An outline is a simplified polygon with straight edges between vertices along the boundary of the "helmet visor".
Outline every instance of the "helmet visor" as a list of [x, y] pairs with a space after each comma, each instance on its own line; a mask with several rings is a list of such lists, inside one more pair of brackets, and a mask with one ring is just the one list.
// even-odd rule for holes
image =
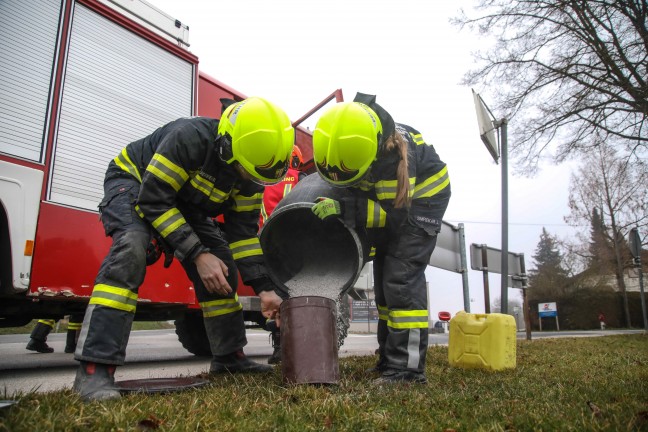
[[324, 161], [321, 163], [316, 163], [317, 168], [327, 182], [335, 186], [342, 186], [340, 187], [352, 186], [360, 182], [366, 175], [369, 170], [367, 170], [363, 173], [358, 169], [348, 169], [343, 166], [340, 168], [336, 166], [331, 166]]
[[278, 183], [284, 179], [289, 167], [289, 160], [280, 161], [281, 160], [270, 166], [255, 166], [254, 169], [255, 173], [249, 173], [253, 175], [252, 181], [264, 185], [272, 185]]

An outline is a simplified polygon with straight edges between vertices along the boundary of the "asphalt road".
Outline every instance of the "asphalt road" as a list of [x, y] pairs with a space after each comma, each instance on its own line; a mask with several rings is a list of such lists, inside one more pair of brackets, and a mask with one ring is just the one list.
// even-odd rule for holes
[[[71, 354], [63, 353], [65, 333], [50, 334], [48, 344], [56, 350], [51, 354], [43, 354], [26, 351], [25, 346], [29, 338], [29, 334], [13, 335], [0, 335], [0, 398], [8, 399], [18, 397], [22, 393], [33, 391], [40, 392], [56, 391], [71, 387], [78, 365]], [[178, 341], [174, 329], [164, 330], [132, 331], [127, 350], [126, 365], [116, 369], [116, 381], [149, 378], [165, 378], [185, 376], [194, 376], [208, 370], [210, 358], [196, 357], [186, 351]], [[377, 345], [375, 334], [349, 334], [339, 352], [340, 357], [373, 355]], [[267, 332], [259, 330], [248, 330], [248, 345], [245, 349], [246, 354], [256, 361], [265, 363], [272, 352]], [[551, 337], [590, 337], [616, 334], [643, 333], [643, 330], [607, 330], [595, 331], [532, 332], [532, 339]], [[448, 345], [448, 334], [430, 334], [429, 345]], [[517, 339], [526, 339], [526, 334], [519, 331]]]

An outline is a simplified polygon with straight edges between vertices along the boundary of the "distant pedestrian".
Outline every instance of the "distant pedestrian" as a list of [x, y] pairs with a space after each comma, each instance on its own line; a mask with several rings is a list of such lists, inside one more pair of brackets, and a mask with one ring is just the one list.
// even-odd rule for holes
[[599, 312], [598, 317], [599, 323], [600, 321], [600, 326], [601, 330], [605, 330], [606, 328], [606, 318], [603, 312]]

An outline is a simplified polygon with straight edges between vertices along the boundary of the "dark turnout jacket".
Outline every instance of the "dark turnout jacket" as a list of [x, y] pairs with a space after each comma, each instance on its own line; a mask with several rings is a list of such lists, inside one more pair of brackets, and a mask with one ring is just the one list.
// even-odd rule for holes
[[218, 147], [217, 140], [218, 120], [204, 117], [180, 118], [161, 127], [148, 136], [128, 144], [109, 165], [106, 179], [127, 175], [134, 177], [141, 185], [135, 208], [140, 216], [156, 230], [174, 250], [175, 256], [181, 260], [193, 260], [198, 254], [207, 251], [190, 225], [185, 218], [189, 214], [214, 218], [222, 215], [223, 219], [221, 226], [225, 232], [234, 258], [245, 282], [261, 277], [266, 275], [262, 254], [257, 235], [258, 223], [264, 187], [253, 182], [240, 180], [233, 167], [222, 161], [217, 154]]

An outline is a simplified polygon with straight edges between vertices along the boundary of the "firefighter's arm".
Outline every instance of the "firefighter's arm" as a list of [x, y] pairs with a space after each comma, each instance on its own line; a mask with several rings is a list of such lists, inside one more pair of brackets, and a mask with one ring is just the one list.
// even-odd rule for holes
[[280, 306], [283, 300], [279, 297], [275, 291], [263, 291], [258, 294], [260, 298], [261, 302], [261, 311], [264, 317], [270, 319], [277, 319], [279, 311]]
[[363, 198], [347, 197], [337, 200], [325, 197], [318, 197], [312, 208], [313, 213], [323, 220], [333, 216], [337, 217], [345, 223], [348, 227], [353, 228], [360, 226], [368, 228], [380, 228], [385, 226], [387, 213], [380, 205], [380, 203], [372, 200]]
[[221, 227], [225, 233], [234, 259], [240, 272], [243, 282], [253, 288], [256, 294], [262, 291], [274, 289], [267, 274], [265, 262], [257, 233], [263, 194], [263, 187], [251, 182], [247, 182], [235, 189], [230, 196], [230, 205], [223, 215], [223, 223]]
[[194, 260], [198, 273], [206, 288], [209, 292], [224, 295], [230, 294], [232, 289], [227, 281], [228, 269], [225, 263], [213, 254], [206, 252], [198, 255]]
[[198, 237], [177, 207], [177, 194], [189, 177], [189, 172], [199, 166], [200, 161], [204, 161], [206, 150], [206, 144], [189, 133], [181, 130], [170, 132], [159, 145], [144, 173], [136, 208], [140, 216], [148, 221], [174, 251], [175, 257], [182, 261], [189, 259], [193, 260], [202, 253], [208, 251], [201, 243]]

